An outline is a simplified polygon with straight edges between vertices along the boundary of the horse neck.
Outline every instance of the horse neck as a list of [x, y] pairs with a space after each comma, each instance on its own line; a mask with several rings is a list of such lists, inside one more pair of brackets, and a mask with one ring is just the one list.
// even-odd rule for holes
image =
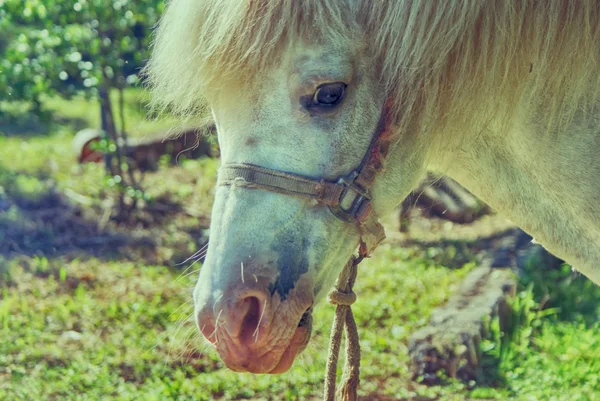
[[576, 268], [596, 283], [600, 285], [600, 210], [597, 204], [600, 197], [600, 109], [590, 113], [576, 115], [573, 121], [563, 133], [548, 132], [546, 127], [532, 122], [532, 115], [524, 116], [508, 128], [485, 130], [464, 141], [459, 157], [446, 166], [432, 166], [451, 176], [491, 206], [520, 226], [551, 252]]

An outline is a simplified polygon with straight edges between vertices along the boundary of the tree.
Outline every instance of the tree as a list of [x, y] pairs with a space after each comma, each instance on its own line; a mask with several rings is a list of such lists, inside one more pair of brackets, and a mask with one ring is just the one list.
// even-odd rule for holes
[[24, 101], [39, 105], [40, 96], [46, 94], [58, 94], [68, 97], [80, 92], [90, 96], [97, 96], [100, 85], [104, 84], [112, 88], [121, 88], [138, 83], [137, 74], [149, 56], [150, 34], [152, 27], [157, 23], [164, 6], [161, 0], [0, 0], [0, 101]]
[[0, 41], [0, 112], [3, 104], [21, 102], [28, 105], [31, 111], [38, 114], [42, 112], [41, 96], [57, 94], [68, 97], [80, 92], [89, 97], [97, 96], [100, 101], [102, 128], [111, 140], [112, 158], [108, 158], [107, 169], [121, 186], [119, 215], [126, 213], [124, 199], [125, 193], [137, 188], [138, 184], [121, 151], [121, 147], [127, 143], [126, 129], [124, 119], [119, 131], [115, 125], [114, 110], [109, 94], [112, 88], [120, 91], [119, 111], [123, 117], [123, 90], [126, 86], [138, 84], [138, 74], [149, 54], [152, 27], [157, 24], [164, 7], [162, 0], [0, 0], [0, 38], [5, 38]]

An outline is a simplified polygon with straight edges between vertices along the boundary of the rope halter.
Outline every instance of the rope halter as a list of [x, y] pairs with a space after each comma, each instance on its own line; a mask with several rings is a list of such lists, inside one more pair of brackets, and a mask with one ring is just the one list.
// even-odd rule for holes
[[334, 401], [337, 372], [337, 365], [341, 343], [342, 332], [345, 325], [346, 331], [346, 360], [342, 382], [339, 393], [339, 399], [346, 401], [357, 401], [357, 391], [360, 380], [360, 349], [358, 331], [351, 307], [356, 300], [356, 295], [352, 290], [357, 274], [357, 267], [363, 256], [357, 258], [353, 256], [348, 262], [340, 274], [335, 287], [331, 291], [328, 296], [330, 303], [337, 305], [331, 332], [324, 390], [324, 401]]

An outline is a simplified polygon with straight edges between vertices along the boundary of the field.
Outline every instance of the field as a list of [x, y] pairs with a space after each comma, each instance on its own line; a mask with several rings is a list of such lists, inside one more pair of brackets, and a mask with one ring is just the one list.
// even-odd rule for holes
[[[0, 127], [0, 400], [318, 400], [321, 392], [333, 306], [321, 303], [315, 310], [313, 341], [288, 373], [280, 376], [239, 374], [226, 370], [216, 355], [204, 346], [191, 319], [191, 292], [201, 263], [182, 263], [208, 241], [209, 216], [218, 159], [184, 160], [176, 167], [164, 162], [159, 171], [145, 175], [144, 187], [153, 198], [132, 224], [116, 225], [108, 219], [112, 189], [98, 165], [76, 165], [70, 141], [78, 128], [99, 126], [98, 106], [81, 98], [70, 101], [47, 99], [46, 106], [54, 111], [54, 122], [48, 126]], [[432, 309], [444, 303], [478, 260], [477, 238], [508, 224], [500, 216], [490, 216], [471, 230], [417, 218], [409, 241], [395, 232], [372, 258], [361, 265], [357, 285], [358, 303], [353, 307], [359, 327], [362, 349], [361, 400], [378, 400], [600, 400], [600, 290], [566, 266], [554, 271], [531, 262], [523, 271], [513, 312], [523, 319], [505, 334], [491, 328], [490, 338], [482, 343], [484, 362], [478, 379], [467, 384], [441, 376], [440, 385], [428, 386], [411, 378], [407, 345], [410, 334], [426, 324]], [[170, 126], [170, 121], [146, 122], [137, 90], [127, 93], [127, 116], [133, 136]], [[398, 231], [395, 216], [388, 218], [387, 232]]]

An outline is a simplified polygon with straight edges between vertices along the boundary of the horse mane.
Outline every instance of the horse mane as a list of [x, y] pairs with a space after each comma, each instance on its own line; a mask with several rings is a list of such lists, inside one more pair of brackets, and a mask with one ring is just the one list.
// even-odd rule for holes
[[569, 120], [581, 106], [596, 99], [600, 91], [600, 2], [593, 0], [517, 1], [420, 0], [416, 1], [318, 0], [172, 0], [157, 30], [152, 57], [145, 70], [153, 95], [155, 108], [166, 109], [184, 116], [200, 112], [222, 85], [229, 80], [250, 80], [273, 63], [289, 44], [300, 38], [351, 37], [359, 32], [369, 38], [369, 50], [377, 64], [380, 82], [394, 102], [392, 113], [399, 129], [453, 131], [476, 128], [495, 117], [508, 121], [525, 106], [537, 108], [543, 107], [543, 116], [549, 127]]

